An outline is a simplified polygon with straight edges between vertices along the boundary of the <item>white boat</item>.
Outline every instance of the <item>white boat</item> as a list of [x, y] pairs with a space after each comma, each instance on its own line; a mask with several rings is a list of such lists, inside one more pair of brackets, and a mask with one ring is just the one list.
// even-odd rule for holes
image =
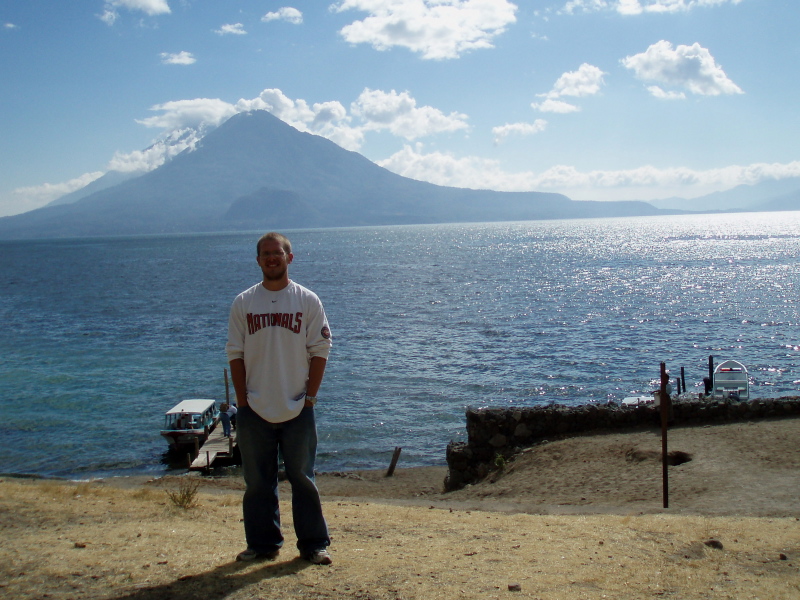
[[646, 396], [637, 396], [627, 397], [622, 400], [622, 405], [627, 407], [644, 406], [660, 406], [660, 397], [658, 393]]
[[728, 360], [719, 364], [714, 370], [713, 379], [712, 396], [715, 398], [721, 398], [737, 400], [749, 400], [749, 380], [746, 367], [740, 362], [733, 360]]
[[190, 448], [198, 447], [204, 443], [217, 423], [219, 416], [219, 411], [215, 401], [211, 399], [190, 399], [182, 401], [166, 412], [164, 427], [160, 433], [167, 440], [171, 449]]

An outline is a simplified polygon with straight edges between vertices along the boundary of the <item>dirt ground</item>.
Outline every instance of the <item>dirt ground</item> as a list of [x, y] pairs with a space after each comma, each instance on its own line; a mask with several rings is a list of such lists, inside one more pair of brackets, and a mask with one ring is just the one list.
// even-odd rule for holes
[[[0, 478], [0, 596], [9, 598], [252, 599], [340, 599], [375, 600], [521, 598], [544, 600], [590, 598], [765, 598], [800, 598], [800, 418], [669, 430], [669, 448], [691, 459], [668, 469], [669, 508], [663, 508], [660, 431], [650, 431], [577, 437], [539, 445], [521, 453], [486, 481], [449, 494], [441, 492], [446, 467], [398, 469], [390, 479], [378, 471], [322, 474], [317, 478], [331, 532], [334, 565], [318, 568], [300, 560], [294, 548], [289, 489], [281, 485], [285, 545], [277, 561], [245, 564], [232, 560], [244, 546], [241, 518], [241, 480], [236, 478], [166, 477], [155, 480], [124, 478], [88, 483]], [[201, 483], [192, 508], [179, 508], [166, 494], [183, 491], [195, 480]]]

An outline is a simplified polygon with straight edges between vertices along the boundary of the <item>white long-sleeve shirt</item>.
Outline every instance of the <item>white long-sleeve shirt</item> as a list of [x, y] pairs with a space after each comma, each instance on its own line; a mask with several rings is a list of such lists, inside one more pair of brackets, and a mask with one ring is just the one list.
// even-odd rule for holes
[[230, 313], [227, 349], [228, 360], [244, 359], [245, 367], [248, 405], [265, 420], [275, 423], [285, 422], [297, 416], [302, 411], [311, 358], [317, 356], [327, 359], [332, 344], [330, 331], [322, 303], [314, 292], [290, 280], [289, 286], [277, 292], [269, 291], [260, 282], [235, 297]]

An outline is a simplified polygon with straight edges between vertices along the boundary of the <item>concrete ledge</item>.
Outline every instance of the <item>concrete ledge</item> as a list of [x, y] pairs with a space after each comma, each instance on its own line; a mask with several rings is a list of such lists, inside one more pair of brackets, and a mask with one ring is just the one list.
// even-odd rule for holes
[[[589, 404], [576, 406], [552, 405], [543, 407], [493, 408], [467, 408], [466, 415], [467, 442], [451, 442], [447, 448], [448, 475], [445, 480], [445, 491], [452, 491], [481, 480], [493, 470], [498, 456], [507, 458], [521, 449], [546, 440], [589, 432], [631, 430], [661, 426], [658, 407], [648, 406], [627, 407], [611, 403], [606, 405]], [[672, 406], [670, 426], [697, 425], [800, 416], [800, 397], [793, 396], [743, 402], [707, 399], [675, 400]]]

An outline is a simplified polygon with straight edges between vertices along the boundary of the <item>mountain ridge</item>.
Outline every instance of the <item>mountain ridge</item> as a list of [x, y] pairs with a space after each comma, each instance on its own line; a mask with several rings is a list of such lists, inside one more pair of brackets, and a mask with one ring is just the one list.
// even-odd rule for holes
[[186, 150], [153, 171], [97, 191], [70, 203], [55, 203], [27, 213], [0, 218], [0, 239], [45, 238], [248, 230], [260, 228], [293, 228], [457, 222], [499, 221], [670, 214], [644, 202], [576, 202], [561, 194], [538, 192], [504, 192], [447, 187], [409, 179], [379, 166], [358, 153], [343, 149], [326, 138], [299, 131], [264, 110], [237, 114], [208, 134], [191, 150]]

